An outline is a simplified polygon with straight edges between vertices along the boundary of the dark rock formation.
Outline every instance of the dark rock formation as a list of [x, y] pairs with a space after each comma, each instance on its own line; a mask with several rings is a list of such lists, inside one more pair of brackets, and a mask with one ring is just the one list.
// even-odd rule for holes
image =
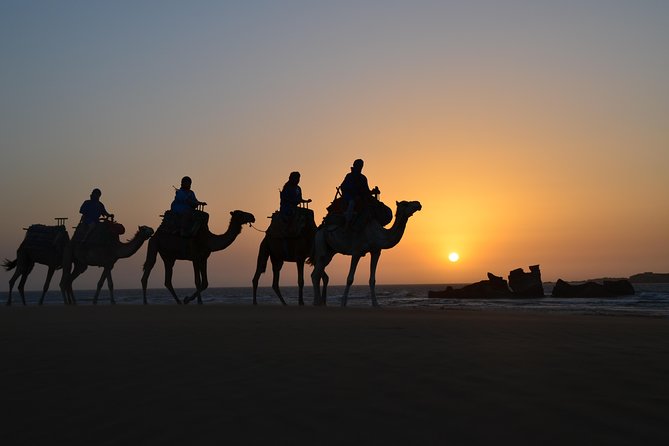
[[539, 265], [534, 265], [529, 267], [531, 272], [524, 272], [522, 268], [515, 269], [509, 273], [508, 280], [510, 287], [516, 297], [544, 297], [544, 292]]
[[488, 279], [456, 289], [450, 286], [442, 291], [428, 291], [428, 298], [510, 298], [514, 297], [506, 282], [503, 278], [487, 272]]
[[619, 280], [605, 281], [601, 284], [596, 282], [590, 281], [578, 284], [571, 284], [559, 278], [553, 289], [552, 294], [553, 297], [597, 298], [600, 297], [615, 297], [635, 294], [634, 289], [630, 282], [626, 279]]
[[543, 287], [539, 265], [530, 266], [530, 272], [524, 272], [522, 268], [515, 269], [509, 273], [509, 282], [498, 276], [496, 276], [489, 272], [487, 273], [488, 279], [456, 289], [449, 287], [442, 291], [428, 291], [428, 297], [433, 298], [521, 298], [544, 297]]
[[630, 276], [629, 280], [633, 283], [669, 283], [669, 273], [662, 273], [644, 272], [646, 273], [641, 273]]

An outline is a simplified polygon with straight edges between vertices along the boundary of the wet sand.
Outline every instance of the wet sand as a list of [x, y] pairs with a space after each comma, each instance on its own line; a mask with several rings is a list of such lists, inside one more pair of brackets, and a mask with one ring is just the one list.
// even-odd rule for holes
[[666, 319], [483, 311], [239, 306], [120, 306], [12, 307], [0, 309], [1, 380], [0, 395], [6, 414], [2, 420], [2, 444], [281, 444], [589, 444], [665, 444], [669, 435], [669, 323]]

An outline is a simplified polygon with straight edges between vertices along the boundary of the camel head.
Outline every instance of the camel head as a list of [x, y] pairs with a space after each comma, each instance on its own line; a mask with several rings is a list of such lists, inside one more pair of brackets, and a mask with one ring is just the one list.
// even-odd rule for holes
[[412, 216], [416, 211], [419, 211], [423, 208], [419, 201], [405, 201], [397, 202], [396, 200], [397, 211], [397, 215], [405, 215], [407, 218]]
[[153, 229], [147, 226], [139, 226], [138, 229], [137, 236], [138, 236], [145, 240], [150, 238], [154, 233]]
[[255, 218], [253, 214], [249, 213], [240, 210], [230, 211], [232, 217], [231, 222], [241, 225], [247, 224], [251, 224], [255, 222]]

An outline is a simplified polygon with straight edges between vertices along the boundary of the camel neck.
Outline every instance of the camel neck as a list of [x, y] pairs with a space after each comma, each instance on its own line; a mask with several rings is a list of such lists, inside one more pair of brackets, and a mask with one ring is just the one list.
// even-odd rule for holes
[[221, 235], [212, 234], [208, 237], [207, 246], [211, 252], [223, 250], [232, 244], [237, 237], [241, 232], [242, 228], [241, 224], [231, 221], [227, 231]]
[[408, 216], [404, 215], [400, 215], [396, 214], [395, 219], [392, 226], [388, 229], [384, 229], [383, 234], [383, 243], [382, 249], [386, 249], [391, 248], [398, 244], [402, 238], [407, 225], [408, 220]]
[[120, 243], [119, 247], [117, 251], [118, 258], [126, 258], [131, 256], [138, 251], [143, 244], [146, 238], [140, 236], [139, 231], [131, 240], [126, 243]]

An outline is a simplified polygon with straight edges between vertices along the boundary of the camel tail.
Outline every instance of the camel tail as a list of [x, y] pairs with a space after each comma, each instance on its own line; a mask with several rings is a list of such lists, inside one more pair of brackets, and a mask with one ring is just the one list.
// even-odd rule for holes
[[17, 260], [10, 261], [9, 259], [5, 259], [2, 265], [5, 269], [7, 271], [9, 271], [15, 268], [17, 264]]

